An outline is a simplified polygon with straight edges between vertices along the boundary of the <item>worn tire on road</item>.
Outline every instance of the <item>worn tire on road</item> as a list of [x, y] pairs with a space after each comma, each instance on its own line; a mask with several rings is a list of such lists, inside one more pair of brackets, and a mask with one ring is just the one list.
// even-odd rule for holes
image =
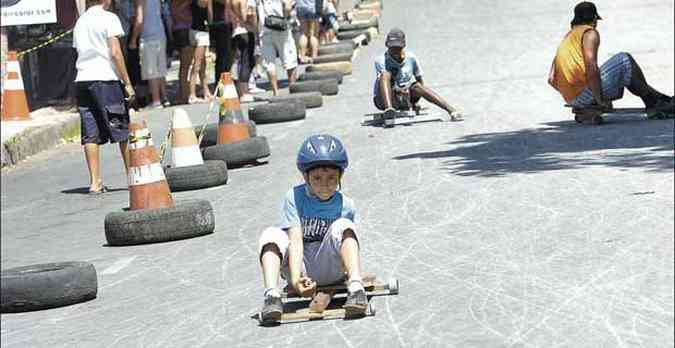
[[352, 43], [348, 43], [344, 44], [328, 45], [320, 46], [318, 52], [319, 56], [334, 54], [341, 54], [341, 53], [353, 55], [355, 50]]
[[208, 200], [188, 200], [175, 203], [175, 207], [152, 209], [146, 209], [129, 211], [113, 212], [106, 215], [104, 223], [106, 238], [109, 246], [119, 246], [163, 242], [195, 237], [213, 233], [215, 226], [215, 219], [212, 206]]
[[225, 162], [221, 161], [204, 161], [204, 164], [190, 166], [171, 168], [173, 167], [165, 167], [164, 171], [167, 182], [170, 188], [171, 192], [175, 192], [193, 190], [217, 186], [226, 184], [228, 179], [227, 166]]
[[379, 28], [379, 21], [378, 17], [373, 17], [368, 20], [364, 21], [354, 21], [351, 23], [345, 23], [340, 25], [339, 31], [346, 31], [363, 30], [367, 29], [371, 27]]
[[351, 30], [349, 31], [341, 31], [337, 33], [337, 36], [338, 40], [352, 40], [362, 34], [365, 34], [368, 38], [368, 40], [370, 40], [370, 36], [367, 30]]
[[250, 107], [249, 110], [249, 117], [257, 123], [261, 124], [282, 122], [293, 121], [303, 119], [306, 117], [306, 109], [304, 103], [300, 100], [290, 100], [285, 102], [273, 103], [264, 104]]
[[[217, 140], [218, 124], [214, 123], [212, 124], [208, 124], [204, 130], [204, 136], [200, 145], [200, 147], [204, 147], [211, 146], [217, 144]], [[256, 123], [253, 121], [249, 121], [248, 125], [249, 133], [250, 137], [257, 137], [257, 132]], [[196, 136], [199, 137], [202, 125], [194, 127]]]
[[335, 62], [340, 62], [344, 61], [351, 62], [352, 60], [352, 54], [348, 53], [337, 53], [335, 54], [325, 55], [317, 56], [317, 57], [313, 59], [313, 63], [316, 64], [328, 63]]
[[321, 71], [307, 72], [302, 74], [298, 77], [298, 81], [308, 81], [315, 80], [332, 79], [336, 79], [338, 82], [338, 84], [342, 84], [344, 75], [342, 72], [335, 70], [329, 70], [325, 71]]
[[307, 67], [306, 71], [310, 72], [321, 71], [338, 71], [346, 75], [352, 75], [352, 62], [342, 62], [338, 62], [318, 64], [314, 64]]
[[337, 95], [339, 90], [338, 84], [337, 80], [333, 79], [326, 79], [322, 80], [302, 81], [296, 82], [289, 87], [289, 90], [291, 94], [302, 92], [321, 92], [322, 95]]
[[227, 163], [228, 168], [232, 168], [256, 163], [258, 159], [264, 158], [270, 156], [270, 149], [266, 137], [261, 136], [247, 139], [229, 144], [217, 144], [203, 149], [203, 158], [206, 160], [221, 160]]
[[291, 101], [300, 101], [304, 103], [306, 109], [322, 107], [323, 103], [323, 95], [319, 92], [304, 92], [302, 93], [296, 93], [288, 95], [270, 97], [267, 99], [269, 103], [277, 103]]
[[1, 289], [0, 294], [0, 313], [14, 313], [32, 311], [65, 306], [90, 300], [97, 297], [97, 275], [94, 266], [87, 262], [59, 262], [19, 267], [3, 270], [0, 276]]

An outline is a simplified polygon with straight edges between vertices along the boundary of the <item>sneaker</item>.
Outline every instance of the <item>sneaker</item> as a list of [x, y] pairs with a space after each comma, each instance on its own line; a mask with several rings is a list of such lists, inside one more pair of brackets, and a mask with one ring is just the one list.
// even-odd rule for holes
[[161, 102], [157, 102], [155, 103], [151, 103], [151, 104], [147, 106], [152, 109], [163, 109], [164, 107]]
[[278, 322], [281, 318], [283, 311], [282, 303], [281, 298], [276, 296], [269, 295], [265, 297], [263, 308], [260, 313], [260, 318], [263, 323], [273, 323]]
[[241, 97], [240, 98], [240, 103], [249, 103], [254, 102], [255, 99], [254, 99], [253, 95], [249, 94], [246, 94]]
[[347, 316], [361, 316], [365, 315], [368, 306], [368, 302], [365, 290], [360, 290], [349, 293], [346, 302], [344, 306]]
[[259, 88], [255, 86], [253, 88], [249, 88], [249, 93], [252, 94], [256, 94], [265, 93], [266, 91], [266, 90]]

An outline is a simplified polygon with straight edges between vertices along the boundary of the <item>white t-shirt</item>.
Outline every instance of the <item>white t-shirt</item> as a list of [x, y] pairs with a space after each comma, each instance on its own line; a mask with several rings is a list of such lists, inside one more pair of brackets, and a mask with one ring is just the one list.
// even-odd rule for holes
[[100, 4], [89, 8], [77, 21], [73, 31], [74, 45], [78, 53], [78, 57], [76, 63], [77, 75], [75, 81], [103, 81], [120, 80], [111, 57], [110, 46], [109, 48], [107, 39], [113, 37], [123, 36], [124, 32], [119, 18], [114, 13], [104, 10]]

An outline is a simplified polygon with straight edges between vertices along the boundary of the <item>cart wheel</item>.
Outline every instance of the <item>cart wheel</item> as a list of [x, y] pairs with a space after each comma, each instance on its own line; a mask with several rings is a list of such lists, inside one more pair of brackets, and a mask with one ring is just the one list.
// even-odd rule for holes
[[574, 120], [578, 123], [582, 123], [583, 122], [576, 113], [574, 116]]
[[374, 316], [376, 314], [376, 310], [373, 304], [371, 303], [368, 304], [369, 311], [371, 316]]
[[399, 281], [395, 278], [390, 278], [388, 282], [387, 288], [388, 288], [390, 294], [395, 295], [397, 295], [399, 292]]
[[593, 124], [598, 125], [600, 125], [604, 123], [604, 121], [603, 117], [599, 116], [594, 116], [592, 120]]
[[265, 325], [265, 324], [262, 319], [262, 312], [258, 312], [257, 317], [257, 319], [258, 321], [261, 326]]

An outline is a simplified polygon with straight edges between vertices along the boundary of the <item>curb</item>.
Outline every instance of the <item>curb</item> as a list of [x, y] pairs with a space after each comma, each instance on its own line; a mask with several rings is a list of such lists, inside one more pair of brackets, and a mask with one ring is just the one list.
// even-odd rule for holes
[[28, 157], [48, 149], [52, 148], [61, 143], [61, 139], [70, 138], [80, 133], [80, 120], [78, 115], [71, 115], [61, 122], [54, 124], [42, 126], [30, 127], [6, 140], [2, 145], [0, 152], [0, 157], [1, 167], [3, 168], [17, 164]]

